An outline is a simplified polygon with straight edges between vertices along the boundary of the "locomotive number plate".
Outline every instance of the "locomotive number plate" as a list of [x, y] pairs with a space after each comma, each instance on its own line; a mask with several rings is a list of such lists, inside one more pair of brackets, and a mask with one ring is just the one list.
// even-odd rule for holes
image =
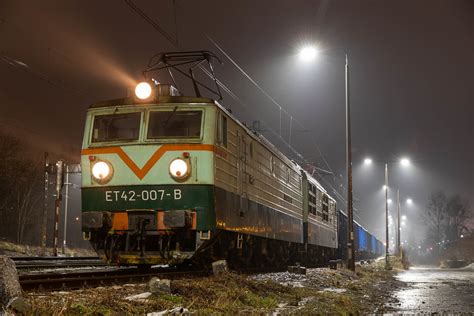
[[152, 190], [143, 190], [139, 191], [129, 190], [113, 190], [105, 191], [105, 199], [107, 202], [126, 201], [134, 202], [135, 201], [160, 201], [169, 199], [174, 200], [182, 200], [182, 194], [181, 189], [172, 189], [168, 190], [160, 189], [156, 190], [150, 189]]

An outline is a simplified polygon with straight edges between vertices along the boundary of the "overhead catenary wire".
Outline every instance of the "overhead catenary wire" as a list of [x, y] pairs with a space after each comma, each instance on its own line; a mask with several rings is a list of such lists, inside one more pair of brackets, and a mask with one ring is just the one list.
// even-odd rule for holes
[[3, 52], [0, 52], [0, 60], [11, 66], [26, 72], [43, 81], [54, 87], [62, 89], [67, 91], [71, 94], [78, 96], [86, 97], [91, 98], [97, 98], [97, 97], [86, 92], [80, 91], [68, 86], [61, 80], [53, 79], [41, 72], [34, 69], [27, 64], [14, 58]]
[[126, 4], [148, 23], [157, 31], [163, 35], [167, 40], [175, 46], [178, 47], [178, 41], [169, 34], [156, 22], [151, 18], [131, 0], [124, 0]]
[[[240, 66], [238, 64], [229, 54], [225, 52], [223, 48], [214, 41], [210, 36], [206, 34], [206, 36], [211, 43], [240, 71], [253, 85], [279, 109], [280, 113], [280, 134], [281, 132], [281, 112], [285, 113], [286, 115], [290, 117], [290, 127], [293, 123], [293, 119], [297, 125], [298, 124], [301, 128], [306, 129], [306, 127], [290, 113], [267, 92]], [[324, 162], [326, 166], [329, 170], [334, 173], [328, 162], [322, 153], [318, 145], [312, 141], [313, 144], [317, 150], [321, 158]], [[290, 144], [291, 142], [291, 127], [290, 129]]]
[[[301, 128], [305, 129], [305, 126], [290, 113], [269, 94], [241, 67], [212, 39], [209, 35], [205, 34], [209, 41], [242, 73], [256, 88], [276, 106], [280, 112], [280, 128], [278, 133], [273, 130], [264, 122], [264, 124], [269, 131], [275, 136], [291, 151], [299, 158], [303, 160], [306, 164], [310, 164], [291, 144], [291, 135], [288, 143], [281, 135], [281, 113], [283, 113], [290, 117], [290, 123], [293, 124], [293, 119]], [[178, 42], [174, 39], [162, 28], [142, 10], [130, 0], [124, 0], [129, 7], [130, 7], [169, 41], [174, 47], [179, 48]], [[249, 107], [229, 88], [221, 81], [217, 79], [217, 84], [233, 99], [247, 109]], [[321, 176], [319, 178], [326, 183], [332, 190], [334, 194], [340, 200], [344, 202], [346, 201], [344, 197], [334, 187], [328, 180]], [[317, 149], [319, 155], [332, 174], [335, 175], [333, 170], [317, 144], [312, 142], [313, 146]], [[208, 70], [201, 66], [200, 67], [201, 69], [207, 76], [212, 77]], [[327, 3], [325, 8], [321, 8], [322, 12], [323, 15], [327, 9]], [[355, 207], [354, 211], [358, 211]]]

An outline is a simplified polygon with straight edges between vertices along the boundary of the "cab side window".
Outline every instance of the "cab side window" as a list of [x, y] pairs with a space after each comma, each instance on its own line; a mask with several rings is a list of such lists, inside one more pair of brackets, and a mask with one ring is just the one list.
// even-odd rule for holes
[[220, 145], [224, 147], [227, 147], [227, 118], [221, 113], [219, 113], [218, 120], [217, 136], [217, 140]]

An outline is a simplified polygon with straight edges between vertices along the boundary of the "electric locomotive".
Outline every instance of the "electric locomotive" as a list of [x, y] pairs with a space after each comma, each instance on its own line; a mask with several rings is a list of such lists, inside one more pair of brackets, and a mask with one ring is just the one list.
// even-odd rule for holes
[[[199, 87], [221, 94], [209, 60], [216, 57], [209, 52], [189, 52], [185, 53], [166, 53], [155, 56], [147, 71], [165, 69], [169, 71], [190, 64], [189, 74], [179, 71], [192, 80], [197, 97], [182, 96], [174, 86], [151, 81], [140, 83], [135, 90], [135, 96], [97, 103], [91, 106], [87, 113], [81, 159], [82, 169], [82, 227], [84, 236], [99, 254], [110, 263], [125, 265], [175, 264], [192, 261], [199, 264], [206, 264], [217, 259], [227, 259], [231, 266], [285, 265], [300, 262], [309, 265], [323, 264], [333, 257], [338, 246], [336, 202], [314, 178], [282, 153], [260, 134], [248, 128], [232, 116], [231, 112], [212, 99], [201, 97]], [[212, 90], [194, 77], [193, 68], [203, 62], [208, 62], [211, 76], [217, 88]]]

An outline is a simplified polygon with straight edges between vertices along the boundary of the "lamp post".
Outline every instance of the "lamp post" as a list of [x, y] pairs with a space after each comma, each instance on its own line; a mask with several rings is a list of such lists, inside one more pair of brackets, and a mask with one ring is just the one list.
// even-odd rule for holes
[[[352, 176], [352, 161], [351, 138], [350, 98], [349, 93], [349, 64], [348, 53], [344, 50], [345, 62], [345, 100], [346, 122], [346, 162], [347, 184], [347, 199], [346, 204], [348, 220], [347, 251], [347, 268], [355, 272], [355, 260], [354, 237], [353, 212]], [[317, 57], [320, 51], [314, 47], [309, 46], [303, 48], [300, 52], [300, 57], [305, 61], [311, 61]], [[335, 50], [333, 49], [323, 50], [326, 51]]]
[[[388, 204], [392, 201], [388, 197], [388, 192], [389, 188], [388, 183], [388, 168], [389, 162], [385, 162], [385, 182], [384, 186], [385, 194], [385, 211], [386, 241], [385, 246], [386, 250], [385, 257], [385, 268], [390, 270], [389, 257], [389, 213]], [[397, 192], [398, 209], [397, 216], [397, 228], [398, 230], [397, 235], [397, 239], [396, 243], [399, 251], [400, 251], [400, 209], [399, 196], [399, 192]], [[410, 162], [407, 158], [403, 158], [400, 160], [400, 164], [405, 167], [410, 166]], [[372, 164], [373, 160], [369, 158], [364, 158], [364, 164], [368, 165]]]
[[400, 191], [401, 190], [397, 189], [397, 229], [397, 252], [400, 257], [402, 256], [401, 250], [401, 246], [400, 241], [401, 243], [400, 232], [401, 229], [400, 224], [400, 211], [401, 213], [400, 206]]
[[[397, 201], [398, 205], [397, 216], [397, 251], [399, 256], [401, 257], [403, 256], [401, 244], [401, 226], [405, 223], [401, 221], [406, 219], [406, 216], [401, 216], [401, 210], [400, 195], [400, 191], [398, 188], [397, 193]], [[410, 198], [406, 198], [406, 202], [408, 205], [412, 205], [414, 201]]]
[[385, 268], [388, 270], [390, 268], [389, 263], [389, 231], [388, 218], [389, 214], [388, 209], [388, 189], [389, 191], [388, 184], [388, 163], [385, 163], [385, 202], [386, 232], [386, 243], [385, 264]]

